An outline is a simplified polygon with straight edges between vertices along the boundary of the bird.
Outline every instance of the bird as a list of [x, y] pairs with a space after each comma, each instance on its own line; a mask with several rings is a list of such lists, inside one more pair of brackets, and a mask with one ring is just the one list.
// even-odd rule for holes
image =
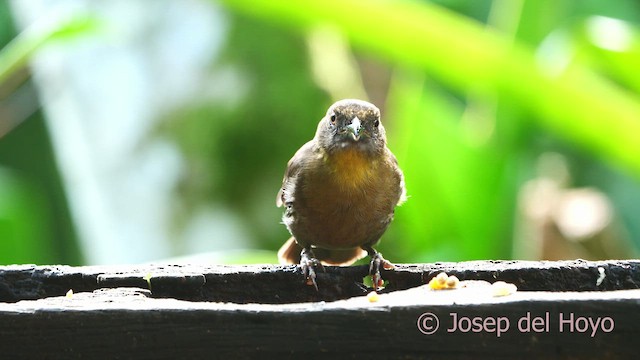
[[318, 290], [316, 270], [324, 270], [324, 265], [347, 266], [366, 256], [370, 256], [369, 272], [375, 291], [383, 285], [380, 268], [393, 269], [394, 265], [373, 248], [379, 241], [393, 219], [395, 208], [406, 200], [405, 178], [396, 158], [387, 146], [385, 129], [382, 124], [380, 110], [374, 105], [366, 101], [354, 99], [343, 99], [332, 104], [318, 124], [314, 138], [302, 146], [288, 162], [281, 187], [277, 195], [276, 206], [285, 208], [282, 221], [292, 235], [278, 251], [278, 259], [281, 264], [299, 264], [307, 284], [312, 285]]

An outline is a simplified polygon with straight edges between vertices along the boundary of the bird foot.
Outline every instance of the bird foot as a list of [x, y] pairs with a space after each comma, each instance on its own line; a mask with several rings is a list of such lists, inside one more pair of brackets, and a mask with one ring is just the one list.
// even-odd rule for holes
[[383, 258], [382, 254], [372, 249], [368, 250], [371, 258], [369, 270], [369, 274], [371, 275], [374, 291], [378, 291], [378, 289], [383, 287], [384, 283], [383, 279], [381, 278], [380, 269], [381, 267], [386, 270], [391, 270], [395, 268], [395, 267], [392, 263]]
[[316, 268], [321, 270], [324, 272], [325, 270], [323, 266], [320, 261], [316, 259], [311, 249], [302, 249], [301, 255], [300, 266], [305, 278], [305, 283], [308, 285], [313, 285], [318, 292], [318, 288], [316, 280]]

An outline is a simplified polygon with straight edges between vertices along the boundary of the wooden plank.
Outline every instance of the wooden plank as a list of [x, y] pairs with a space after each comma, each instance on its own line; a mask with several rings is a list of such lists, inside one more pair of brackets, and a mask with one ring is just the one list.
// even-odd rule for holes
[[[63, 295], [70, 289], [79, 292], [91, 291], [101, 288], [134, 287], [149, 288], [149, 284], [145, 278], [149, 277], [153, 296], [199, 301], [277, 303], [316, 301], [333, 301], [366, 294], [370, 289], [361, 284], [368, 271], [368, 266], [336, 267], [326, 267], [326, 271], [318, 274], [319, 291], [305, 285], [300, 271], [297, 266], [262, 265], [236, 266], [147, 265], [141, 266], [93, 266], [83, 267], [15, 265], [0, 267], [0, 301], [7, 302]], [[590, 261], [577, 260], [550, 262], [522, 261], [478, 261], [454, 263], [412, 264], [397, 265], [395, 270], [382, 272], [383, 278], [388, 281], [386, 292], [412, 288], [425, 283], [436, 274], [442, 271], [458, 276], [462, 280], [506, 281], [516, 284], [520, 290], [545, 291], [588, 291], [636, 289], [640, 288], [640, 261], [635, 260], [594, 262]], [[605, 274], [603, 281], [596, 285], [601, 270]]]
[[[246, 304], [199, 302], [150, 298], [149, 290], [127, 289], [104, 289], [91, 293], [74, 294], [72, 298], [58, 297], [0, 305], [0, 347], [4, 358], [37, 358], [47, 353], [47, 358], [89, 357], [108, 358], [123, 357], [144, 358], [233, 358], [322, 355], [340, 357], [416, 358], [420, 357], [487, 358], [633, 358], [637, 353], [638, 324], [640, 320], [640, 290], [605, 292], [519, 292], [513, 295], [497, 298], [485, 294], [461, 291], [431, 291], [421, 288], [400, 291], [380, 296], [379, 302], [371, 303], [364, 296], [333, 302], [286, 304]], [[425, 332], [432, 323], [426, 321], [423, 314], [432, 314], [440, 319], [439, 329], [433, 334], [423, 334], [418, 326], [419, 322]], [[474, 318], [483, 319], [484, 327], [473, 326]], [[452, 313], [459, 319], [454, 329]], [[509, 327], [505, 327], [503, 318], [508, 319]]]
[[[109, 358], [242, 358], [283, 356], [287, 357], [470, 358], [632, 358], [638, 353], [635, 341], [640, 333], [640, 296], [637, 261], [578, 262], [482, 262], [406, 265], [384, 275], [396, 289], [380, 296], [378, 302], [370, 302], [365, 295], [333, 301], [291, 302], [296, 291], [308, 291], [295, 267], [265, 266], [229, 267], [161, 266], [121, 267], [47, 267], [13, 266], [0, 268], [1, 294], [15, 302], [0, 303], [0, 358], [73, 358], [86, 357]], [[421, 285], [442, 269], [466, 279], [505, 280], [518, 284], [521, 290], [509, 296], [495, 297], [490, 286], [476, 286], [450, 291], [432, 291]], [[329, 283], [335, 278], [343, 282], [361, 280], [367, 269], [360, 267], [329, 268], [322, 278], [321, 289], [314, 297], [345, 295], [348, 291], [338, 291], [339, 285]], [[431, 315], [438, 316], [439, 327], [428, 335], [435, 322]], [[182, 300], [168, 296], [173, 292], [193, 301]], [[239, 299], [231, 302], [210, 301], [217, 298]], [[71, 287], [75, 292], [71, 297], [63, 296]], [[145, 278], [151, 273], [151, 292]], [[529, 291], [540, 290], [545, 283], [551, 291]], [[367, 293], [356, 283], [360, 295]]]

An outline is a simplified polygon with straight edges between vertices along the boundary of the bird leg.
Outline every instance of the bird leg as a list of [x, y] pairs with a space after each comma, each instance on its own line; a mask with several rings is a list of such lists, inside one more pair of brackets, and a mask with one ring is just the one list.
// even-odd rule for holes
[[383, 285], [383, 281], [381, 277], [380, 270], [381, 265], [383, 269], [388, 270], [394, 269], [395, 267], [392, 263], [385, 259], [383, 257], [380, 252], [377, 251], [370, 246], [364, 246], [363, 249], [367, 251], [371, 259], [369, 269], [370, 276], [371, 274], [374, 291], [377, 291]]
[[314, 254], [310, 247], [305, 247], [301, 252], [300, 266], [304, 275], [306, 284], [309, 285], [313, 285], [318, 292], [318, 288], [316, 280], [316, 273], [315, 268], [318, 268], [324, 271], [324, 268], [320, 261], [316, 259]]

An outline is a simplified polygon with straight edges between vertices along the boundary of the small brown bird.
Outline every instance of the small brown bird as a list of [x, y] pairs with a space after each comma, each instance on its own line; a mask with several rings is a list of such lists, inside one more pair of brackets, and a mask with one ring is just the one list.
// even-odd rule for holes
[[314, 138], [299, 149], [288, 163], [282, 186], [277, 197], [277, 206], [285, 206], [283, 222], [293, 236], [282, 247], [277, 254], [282, 264], [300, 264], [308, 284], [316, 287], [316, 268], [323, 269], [322, 265], [349, 265], [368, 254], [371, 258], [369, 269], [375, 290], [381, 285], [380, 266], [390, 270], [394, 266], [373, 248], [392, 221], [395, 207], [406, 199], [403, 175], [392, 152], [387, 148], [385, 130], [380, 120], [380, 110], [372, 104], [361, 100], [346, 99], [334, 103], [320, 121]]

